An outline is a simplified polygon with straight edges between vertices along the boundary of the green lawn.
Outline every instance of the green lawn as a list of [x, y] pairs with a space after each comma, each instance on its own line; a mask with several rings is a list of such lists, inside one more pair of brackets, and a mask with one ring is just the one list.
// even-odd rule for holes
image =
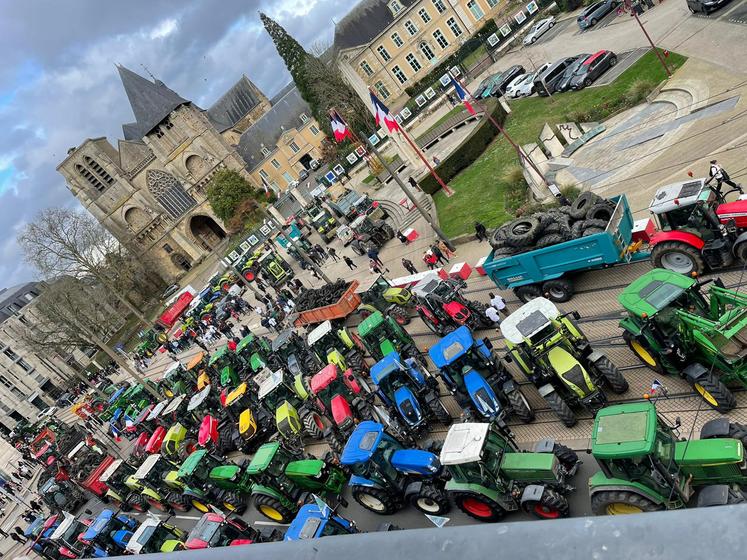
[[[655, 54], [652, 50], [646, 54], [612, 83], [606, 86], [559, 94], [550, 98], [532, 97], [511, 102], [512, 111], [506, 122], [506, 131], [519, 145], [535, 142], [545, 122], [552, 124], [569, 121], [584, 112], [595, 120], [601, 120], [623, 109], [625, 100], [630, 98], [630, 90], [638, 89], [638, 93], [646, 94], [667, 77]], [[516, 153], [505, 139], [497, 137], [480, 158], [453, 179], [450, 184], [457, 194], [448, 199], [440, 191], [434, 195], [441, 227], [447, 235], [452, 236], [474, 231], [474, 221], [479, 220], [489, 227], [495, 227], [509, 220], [512, 216], [506, 211], [504, 193], [507, 186], [503, 180], [503, 169], [519, 162]], [[681, 66], [687, 58], [672, 52], [666, 60], [672, 72]]]
[[461, 64], [468, 69], [474, 65], [487, 56], [487, 47], [483, 44], [471, 53], [465, 57]]

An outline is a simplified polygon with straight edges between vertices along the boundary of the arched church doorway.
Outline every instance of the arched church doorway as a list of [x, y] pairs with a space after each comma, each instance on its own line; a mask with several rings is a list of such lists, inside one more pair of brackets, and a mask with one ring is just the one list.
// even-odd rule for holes
[[192, 266], [191, 261], [182, 252], [176, 252], [171, 254], [170, 258], [172, 263], [179, 268], [185, 271], [189, 271]]
[[227, 237], [226, 233], [214, 219], [208, 216], [202, 215], [196, 215], [191, 218], [190, 223], [190, 231], [204, 249], [211, 252], [221, 241]]

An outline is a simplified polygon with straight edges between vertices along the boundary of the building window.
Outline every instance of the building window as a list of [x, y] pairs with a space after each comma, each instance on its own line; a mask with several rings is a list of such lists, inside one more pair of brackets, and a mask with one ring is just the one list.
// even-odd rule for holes
[[173, 248], [168, 244], [164, 244], [163, 247], [164, 251], [168, 254], [170, 254], [173, 252]]
[[29, 292], [28, 292], [22, 295], [25, 300], [29, 302], [33, 300], [35, 296], [33, 293]]
[[396, 32], [391, 35], [391, 38], [396, 47], [402, 47], [403, 43], [403, 41], [400, 36], [399, 33]]
[[23, 358], [20, 358], [17, 363], [25, 372], [30, 372], [33, 370], [32, 366], [27, 363]]
[[367, 61], [364, 60], [360, 63], [360, 67], [367, 76], [371, 76], [373, 74], [373, 70], [367, 62]]
[[268, 148], [264, 147], [261, 149], [261, 153], [263, 157], [267, 157], [270, 155], [270, 151]]
[[494, 8], [499, 2], [499, 0], [486, 0], [489, 7], [490, 8]]
[[388, 5], [390, 10], [395, 17], [402, 9], [402, 5], [396, 0], [392, 0]]
[[436, 41], [440, 47], [441, 49], [445, 49], [448, 45], [449, 44], [447, 40], [443, 34], [440, 30], [437, 30], [433, 32], [433, 36]]
[[271, 163], [275, 169], [279, 169], [280, 168], [280, 164], [276, 159], [272, 159], [271, 162]]
[[291, 141], [289, 145], [294, 154], [299, 152], [300, 150], [300, 149], [295, 142], [296, 141]]
[[299, 117], [301, 121], [301, 122], [305, 124], [308, 120], [308, 116], [303, 113], [301, 113]]
[[179, 218], [196, 205], [195, 199], [187, 192], [179, 181], [172, 175], [163, 171], [151, 169], [146, 172], [146, 182], [151, 193], [159, 204], [174, 218]]
[[10, 348], [9, 347], [5, 349], [3, 353], [9, 358], [13, 361], [17, 361], [15, 360], [18, 359], [18, 355]]
[[455, 38], [460, 36], [463, 32], [462, 30], [454, 18], [449, 18], [446, 23], [452, 32], [454, 34]]
[[401, 84], [405, 83], [408, 79], [399, 66], [395, 65], [392, 69], [393, 74]]
[[260, 177], [264, 180], [266, 181], [270, 178], [265, 170], [260, 170], [259, 173]]
[[108, 185], [111, 185], [114, 181], [112, 177], [94, 160], [88, 156], [84, 156], [84, 162], [102, 181]]
[[383, 45], [380, 45], [377, 49], [377, 51], [381, 57], [384, 62], [388, 61], [392, 58], [391, 57], [388, 52]]
[[478, 3], [474, 0], [470, 0], [467, 4], [467, 6], [470, 11], [475, 19], [478, 20], [482, 19], [484, 17], [484, 13]]
[[404, 24], [404, 26], [406, 30], [410, 36], [414, 36], [417, 32], [418, 30], [414, 23], [410, 20], [407, 20]]
[[409, 53], [406, 57], [406, 60], [416, 74], [422, 67], [421, 65], [413, 53]]
[[418, 12], [418, 14], [425, 25], [431, 21], [431, 17], [430, 16], [425, 8], [421, 8]]
[[168, 117], [155, 129], [155, 136], [158, 138], [163, 138], [169, 130], [173, 129], [173, 124]]
[[106, 185], [99, 180], [88, 168], [80, 164], [76, 164], [74, 167], [78, 174], [84, 178], [93, 188], [99, 192], [103, 192], [106, 188]]
[[426, 59], [426, 60], [430, 61], [434, 59], [435, 55], [433, 51], [430, 46], [426, 43], [422, 42], [419, 47], [421, 52]]
[[443, 1], [444, 0], [432, 0], [432, 2], [434, 6], [440, 15], [446, 11], [446, 7]]
[[291, 174], [288, 172], [284, 172], [283, 175], [284, 180], [285, 180], [287, 185], [289, 185], [293, 182], [293, 178]]
[[375, 84], [375, 88], [378, 92], [381, 99], [386, 100], [390, 95], [390, 93], [382, 81], [380, 81]]
[[318, 135], [319, 131], [319, 130], [316, 125], [311, 125], [310, 128], [311, 133], [314, 135]]

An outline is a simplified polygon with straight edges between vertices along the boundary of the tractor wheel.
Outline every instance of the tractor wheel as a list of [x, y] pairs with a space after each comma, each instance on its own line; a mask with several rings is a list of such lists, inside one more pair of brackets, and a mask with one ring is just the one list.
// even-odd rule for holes
[[470, 492], [457, 492], [452, 495], [453, 500], [459, 509], [469, 516], [480, 521], [489, 522], [493, 522], [501, 520], [505, 515], [506, 511], [497, 503], [483, 495]]
[[524, 511], [540, 519], [554, 519], [568, 517], [570, 512], [569, 505], [567, 499], [556, 491], [547, 487], [539, 500], [527, 500], [522, 505]]
[[586, 229], [594, 228], [603, 230], [607, 228], [608, 220], [598, 219], [586, 219], [583, 223], [583, 230], [588, 230]]
[[146, 512], [149, 508], [149, 504], [141, 494], [132, 494], [127, 498], [127, 503], [132, 510], [138, 512]]
[[594, 493], [591, 498], [591, 508], [594, 515], [620, 515], [663, 510], [663, 507], [644, 497], [632, 492], [621, 490], [611, 490], [609, 491], [602, 491]]
[[629, 388], [629, 384], [617, 367], [605, 356], [596, 361], [593, 365], [602, 376], [603, 376], [611, 391], [616, 394], [621, 394], [626, 392]]
[[450, 510], [450, 503], [446, 492], [431, 485], [424, 485], [421, 489], [419, 494], [413, 495], [410, 499], [410, 505], [417, 509], [425, 514], [442, 516]]
[[536, 249], [547, 247], [561, 243], [569, 239], [568, 237], [562, 234], [558, 233], [547, 233], [538, 239], [535, 245]]
[[734, 395], [719, 379], [713, 372], [699, 378], [693, 382], [693, 388], [706, 402], [710, 406], [719, 412], [724, 413], [729, 411], [736, 407], [736, 399]]
[[567, 446], [555, 442], [552, 452], [556, 457], [561, 465], [569, 472], [578, 462], [579, 460], [577, 453]]
[[585, 219], [590, 208], [596, 204], [602, 201], [602, 198], [590, 191], [584, 191], [575, 199], [571, 206], [569, 213], [570, 217], [577, 220]]
[[173, 492], [168, 494], [166, 500], [173, 510], [181, 512], [186, 512], [190, 510], [192, 506], [190, 499], [186, 496], [177, 492]]
[[493, 249], [501, 249], [509, 246], [505, 238], [505, 230], [502, 228], [497, 228], [491, 235], [489, 239], [489, 243]]
[[354, 373], [360, 373], [364, 372], [368, 369], [361, 353], [356, 351], [350, 354], [346, 359], [348, 367], [352, 369]]
[[178, 446], [177, 454], [180, 460], [183, 461], [187, 459], [191, 453], [198, 449], [196, 440], [192, 438], [185, 438]]
[[534, 413], [525, 397], [519, 389], [508, 392], [506, 396], [511, 406], [514, 415], [525, 423], [531, 422], [535, 417]]
[[344, 444], [340, 440], [335, 433], [329, 433], [325, 438], [333, 454], [338, 458], [341, 456], [344, 449]]
[[235, 492], [229, 492], [224, 495], [222, 501], [223, 508], [229, 512], [239, 515], [243, 514], [247, 508], [246, 504], [239, 494]]
[[422, 321], [431, 332], [438, 336], [442, 336], [447, 333], [444, 332], [444, 328], [434, 324], [431, 321], [425, 314], [419, 311], [418, 315]]
[[596, 204], [590, 207], [586, 215], [586, 220], [596, 220], [603, 221], [606, 225], [610, 220], [615, 207], [614, 204], [605, 201]]
[[577, 419], [575, 415], [568, 405], [557, 393], [553, 391], [544, 397], [545, 400], [551, 408], [556, 414], [566, 427], [572, 427], [577, 423]]
[[552, 302], [561, 303], [569, 301], [572, 297], [574, 292], [573, 285], [569, 280], [562, 278], [559, 278], [547, 281], [542, 286], [542, 291]]
[[218, 454], [224, 455], [237, 449], [232, 437], [231, 431], [232, 429], [231, 427], [227, 427], [219, 432], [218, 437], [217, 448]]
[[390, 515], [401, 509], [401, 503], [395, 496], [383, 489], [372, 487], [356, 486], [352, 488], [353, 498], [363, 507], [375, 513], [382, 515]]
[[190, 499], [191, 504], [194, 508], [202, 513], [207, 513], [211, 511], [210, 506], [204, 501], [200, 499], [194, 498]]
[[664, 373], [664, 368], [662, 363], [659, 358], [658, 354], [655, 352], [644, 338], [635, 336], [628, 331], [623, 331], [623, 338], [632, 352], [647, 366], [658, 373]]
[[171, 508], [169, 505], [161, 501], [150, 498], [146, 498], [146, 500], [151, 507], [163, 512], [169, 512]]
[[540, 286], [535, 284], [529, 284], [514, 289], [514, 292], [517, 297], [522, 303], [526, 303], [538, 297], [542, 296], [542, 291]]
[[431, 401], [428, 406], [433, 416], [437, 421], [445, 426], [451, 425], [452, 419], [450, 413], [446, 409], [440, 399], [440, 397]]
[[302, 417], [302, 421], [305, 432], [309, 437], [315, 440], [321, 440], [323, 437], [323, 422], [320, 416], [313, 412], [309, 411]]
[[393, 228], [388, 224], [383, 224], [382, 229], [382, 230], [385, 234], [387, 238], [387, 240], [390, 240], [394, 238], [395, 234], [395, 232]]
[[295, 516], [294, 512], [285, 506], [276, 498], [266, 495], [256, 495], [254, 498], [254, 506], [260, 513], [272, 521], [284, 524], [291, 522]]
[[699, 276], [703, 272], [705, 265], [700, 252], [695, 248], [684, 243], [673, 241], [659, 243], [655, 245], [651, 252], [651, 258], [654, 267], [667, 269], [676, 272], [687, 275], [696, 272]]
[[530, 216], [525, 218], [520, 218], [510, 223], [506, 227], [506, 239], [509, 245], [516, 247], [523, 247], [531, 245], [534, 242], [541, 230], [540, 221], [536, 218]]
[[747, 262], [747, 242], [741, 242], [733, 247], [733, 253], [741, 263]]

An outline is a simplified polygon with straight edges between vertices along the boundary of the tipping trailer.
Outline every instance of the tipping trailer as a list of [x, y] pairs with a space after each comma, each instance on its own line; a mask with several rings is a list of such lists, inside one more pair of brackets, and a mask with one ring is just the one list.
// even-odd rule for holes
[[295, 327], [301, 327], [306, 325], [317, 324], [329, 320], [334, 320], [346, 317], [356, 310], [361, 303], [361, 296], [356, 291], [360, 283], [356, 280], [353, 280], [337, 302], [330, 305], [323, 306], [300, 312], [298, 314], [294, 321]]
[[494, 258], [492, 251], [483, 266], [488, 276], [501, 289], [511, 288], [523, 303], [542, 295], [555, 302], [565, 302], [572, 298], [574, 290], [572, 281], [568, 278], [569, 274], [647, 259], [650, 253], [640, 250], [640, 243], [632, 243], [633, 217], [625, 194], [610, 198], [616, 205], [606, 229], [602, 232], [514, 255]]

